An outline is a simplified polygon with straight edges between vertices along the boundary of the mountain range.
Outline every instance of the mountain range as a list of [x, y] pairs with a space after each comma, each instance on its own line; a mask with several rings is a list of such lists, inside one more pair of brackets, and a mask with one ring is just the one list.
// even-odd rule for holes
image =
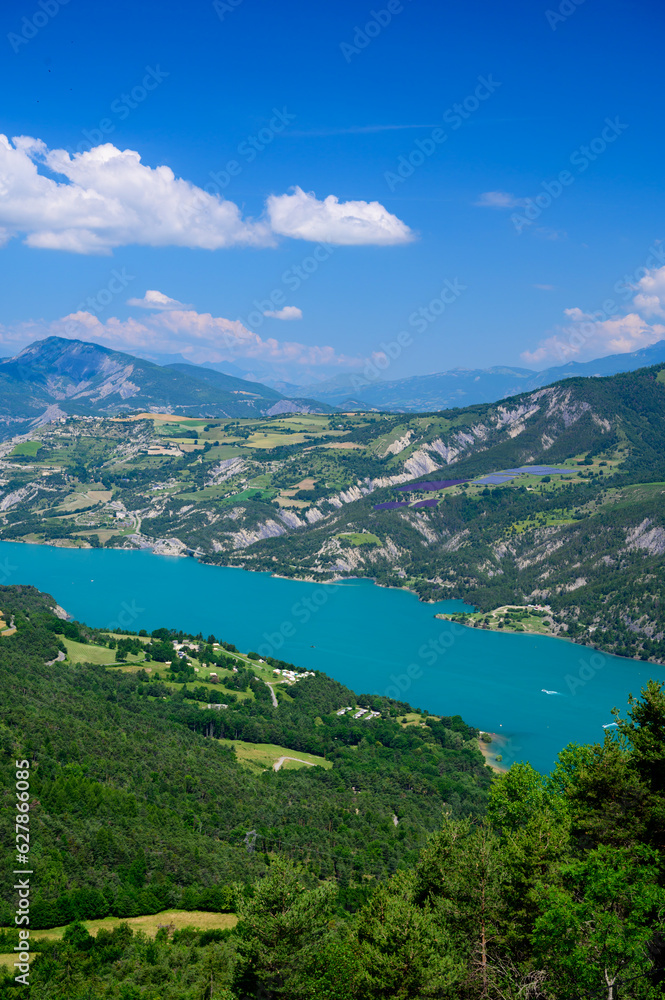
[[113, 415], [142, 410], [214, 418], [265, 417], [294, 412], [325, 413], [339, 408], [349, 411], [429, 412], [492, 402], [534, 390], [568, 378], [607, 376], [665, 362], [665, 340], [630, 354], [619, 354], [584, 363], [575, 362], [539, 371], [502, 365], [485, 369], [462, 369], [362, 385], [358, 375], [343, 374], [319, 383], [300, 386], [267, 377], [270, 385], [240, 376], [241, 368], [228, 362], [193, 365], [179, 355], [154, 355], [161, 363], [78, 340], [52, 337], [31, 344], [14, 357], [0, 359], [0, 437], [7, 437], [62, 416]]
[[275, 389], [203, 367], [182, 363], [164, 366], [95, 344], [55, 337], [51, 337], [30, 345], [14, 357], [0, 360], [0, 426], [4, 425], [5, 435], [19, 433], [31, 424], [47, 422], [61, 416], [76, 415], [112, 415], [140, 410], [170, 412], [181, 415], [219, 417], [254, 417], [296, 412], [329, 412], [329, 405], [318, 401], [287, 397]]
[[425, 412], [491, 402], [533, 390], [570, 377], [608, 376], [665, 362], [665, 339], [651, 346], [631, 353], [613, 355], [583, 363], [574, 362], [540, 371], [508, 366], [500, 366], [483, 369], [458, 369], [389, 381], [368, 382], [357, 375], [340, 375], [321, 383], [299, 386], [283, 382], [267, 380], [286, 396], [306, 396], [346, 410], [363, 410], [374, 409], [403, 412]]

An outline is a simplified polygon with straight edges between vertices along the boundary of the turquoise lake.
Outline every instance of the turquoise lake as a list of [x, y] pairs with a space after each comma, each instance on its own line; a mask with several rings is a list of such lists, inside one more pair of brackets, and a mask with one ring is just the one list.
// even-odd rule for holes
[[461, 714], [471, 725], [507, 736], [502, 763], [528, 759], [540, 771], [550, 770], [558, 751], [568, 743], [602, 741], [604, 724], [612, 723], [611, 709], [616, 705], [624, 712], [629, 691], [637, 695], [649, 677], [665, 681], [665, 667], [606, 655], [554, 638], [501, 634], [468, 629], [435, 619], [436, 613], [465, 607], [459, 602], [420, 603], [413, 594], [380, 588], [366, 580], [350, 580], [328, 586], [290, 581], [241, 570], [207, 566], [189, 558], [158, 557], [147, 551], [77, 550], [0, 541], [0, 583], [26, 583], [49, 593], [75, 618], [94, 626], [149, 630], [164, 625], [207, 636], [211, 632], [245, 651], [252, 649], [322, 671], [351, 687], [357, 693], [383, 693], [439, 715]]

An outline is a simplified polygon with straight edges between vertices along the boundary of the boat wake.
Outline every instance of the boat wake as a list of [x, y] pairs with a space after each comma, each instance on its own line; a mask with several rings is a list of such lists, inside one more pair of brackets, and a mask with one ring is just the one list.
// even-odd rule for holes
[[546, 694], [549, 695], [553, 695], [562, 696], [560, 692], [548, 690], [546, 689], [541, 689], [541, 692]]
[[602, 728], [605, 729], [616, 727], [619, 725], [615, 722], [613, 722], [608, 724], [603, 724]]

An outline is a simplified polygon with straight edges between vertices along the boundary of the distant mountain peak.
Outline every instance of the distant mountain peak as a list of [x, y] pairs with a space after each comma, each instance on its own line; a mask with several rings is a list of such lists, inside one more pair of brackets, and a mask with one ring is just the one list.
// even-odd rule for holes
[[94, 343], [59, 337], [49, 337], [30, 344], [13, 357], [0, 359], [0, 425], [5, 425], [5, 435], [18, 433], [34, 422], [43, 422], [57, 405], [58, 414], [111, 416], [137, 410], [158, 411], [215, 417], [259, 417], [268, 415], [280, 404], [285, 411], [328, 412], [332, 407], [319, 401], [287, 398], [275, 389], [186, 363], [164, 367], [150, 361]]

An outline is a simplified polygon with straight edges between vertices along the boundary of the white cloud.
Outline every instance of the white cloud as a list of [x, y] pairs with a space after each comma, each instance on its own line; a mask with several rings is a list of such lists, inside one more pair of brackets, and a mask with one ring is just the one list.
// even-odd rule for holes
[[263, 313], [264, 316], [281, 320], [297, 320], [302, 318], [302, 310], [298, 307], [290, 306], [286, 306], [279, 310], [270, 310]]
[[[196, 247], [214, 249], [236, 245], [272, 245], [273, 238], [266, 223], [243, 219], [237, 206], [176, 177], [168, 166], [152, 168], [142, 164], [138, 153], [131, 150], [122, 151], [108, 143], [71, 156], [63, 149], [48, 150], [43, 142], [29, 137], [16, 137], [12, 145], [5, 136], [0, 136], [0, 189], [3, 193], [0, 209], [0, 224], [14, 235], [23, 234], [29, 246], [47, 249], [57, 249], [86, 254], [109, 253], [115, 247], [129, 244]], [[39, 173], [39, 167], [55, 176]]]
[[163, 310], [182, 309], [191, 308], [177, 300], [171, 298], [156, 290], [147, 290], [143, 298], [131, 298], [127, 300], [127, 304], [131, 306], [136, 307], [159, 311]]
[[631, 287], [635, 293], [624, 314], [609, 312], [615, 307], [613, 303], [609, 304], [606, 311], [601, 310], [592, 314], [575, 307], [564, 310], [566, 322], [556, 327], [552, 334], [542, 339], [535, 349], [524, 351], [521, 356], [527, 363], [563, 363], [575, 359], [592, 359], [613, 354], [630, 353], [652, 345], [665, 338], [665, 325], [651, 322], [651, 316], [665, 317], [665, 266], [659, 268], [641, 269], [647, 272]]
[[637, 293], [634, 298], [634, 304], [638, 310], [648, 316], [656, 315], [665, 318], [665, 266], [650, 271], [637, 282]]
[[14, 353], [33, 341], [50, 336], [56, 336], [92, 342], [132, 354], [138, 350], [165, 353], [180, 353], [193, 363], [245, 359], [280, 365], [285, 374], [302, 377], [304, 370], [319, 371], [326, 369], [336, 371], [361, 367], [367, 359], [339, 353], [330, 345], [310, 345], [295, 341], [283, 341], [270, 337], [263, 337], [245, 327], [242, 322], [188, 309], [169, 309], [156, 312], [139, 320], [132, 318], [123, 321], [113, 316], [104, 321], [87, 310], [80, 310], [53, 322], [31, 321], [12, 327], [0, 326], [0, 345], [6, 349], [3, 353]]
[[19, 235], [31, 247], [87, 254], [108, 254], [121, 245], [176, 246], [214, 250], [234, 246], [274, 247], [276, 233], [301, 239], [349, 244], [386, 244], [407, 242], [413, 237], [408, 227], [377, 202], [349, 202], [341, 205], [332, 194], [322, 202], [296, 188], [294, 194], [269, 197], [267, 205], [269, 220], [244, 218], [237, 205], [176, 176], [168, 166], [150, 167], [142, 163], [138, 151], [118, 149], [109, 142], [72, 156], [64, 149], [48, 149], [44, 142], [26, 135], [10, 139], [0, 134], [0, 245]]
[[525, 206], [526, 199], [519, 198], [509, 192], [499, 191], [488, 191], [481, 194], [478, 199], [474, 204], [479, 207], [486, 207], [498, 209], [508, 209]]
[[378, 202], [353, 201], [341, 202], [334, 195], [330, 195], [320, 202], [312, 192], [306, 193], [299, 187], [295, 187], [290, 194], [270, 196], [267, 200], [267, 210], [273, 232], [286, 236], [313, 241], [321, 241], [344, 245], [391, 245], [411, 242], [415, 235], [405, 224]]
[[651, 345], [665, 338], [665, 326], [651, 324], [634, 312], [621, 316], [615, 316], [605, 319], [586, 313], [577, 307], [564, 310], [569, 322], [556, 328], [556, 332], [542, 341], [534, 351], [524, 351], [521, 356], [528, 363], [556, 362], [561, 364], [581, 358], [596, 358], [614, 354], [629, 353]]

